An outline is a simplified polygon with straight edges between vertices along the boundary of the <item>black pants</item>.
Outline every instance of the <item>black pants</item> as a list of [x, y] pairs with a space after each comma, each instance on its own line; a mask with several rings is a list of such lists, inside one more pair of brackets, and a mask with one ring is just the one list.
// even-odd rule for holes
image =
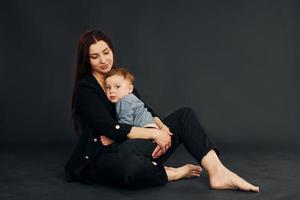
[[[172, 139], [172, 146], [168, 149], [166, 153], [162, 155], [157, 159], [153, 160], [151, 155], [156, 145], [153, 141], [141, 139], [130, 139], [118, 145], [112, 145], [107, 148], [107, 152], [101, 154], [88, 169], [88, 175], [91, 180], [95, 182], [107, 185], [113, 185], [126, 186], [132, 188], [140, 188], [155, 185], [165, 185], [168, 181], [167, 176], [163, 164], [173, 153], [180, 144], [183, 143], [189, 153], [200, 163], [203, 157], [207, 154], [209, 150], [213, 149], [217, 151], [215, 147], [206, 135], [193, 111], [189, 108], [181, 108], [168, 116], [163, 121], [170, 129], [173, 134]], [[156, 161], [157, 165], [153, 165], [152, 161]]]

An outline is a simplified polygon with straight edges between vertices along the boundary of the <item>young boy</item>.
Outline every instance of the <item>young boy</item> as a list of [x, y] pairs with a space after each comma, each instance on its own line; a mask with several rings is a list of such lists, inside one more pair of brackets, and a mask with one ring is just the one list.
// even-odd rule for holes
[[123, 68], [115, 68], [110, 71], [106, 76], [105, 80], [106, 86], [106, 91], [107, 97], [111, 102], [115, 103], [116, 109], [116, 113], [119, 123], [123, 123], [130, 124], [136, 126], [143, 127], [160, 128], [162, 125], [162, 123], [158, 117], [153, 117], [151, 113], [147, 109], [144, 105], [144, 103], [131, 92], [133, 92], [134, 84], [133, 86], [134, 77], [127, 69]]

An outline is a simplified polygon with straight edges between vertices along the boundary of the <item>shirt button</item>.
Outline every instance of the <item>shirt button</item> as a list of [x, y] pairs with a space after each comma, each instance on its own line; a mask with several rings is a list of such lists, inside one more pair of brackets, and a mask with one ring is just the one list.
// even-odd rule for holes
[[120, 125], [116, 125], [115, 127], [116, 129], [120, 129]]
[[89, 157], [87, 156], [85, 156], [85, 159], [89, 159]]
[[94, 138], [93, 141], [96, 142], [97, 142], [97, 138]]

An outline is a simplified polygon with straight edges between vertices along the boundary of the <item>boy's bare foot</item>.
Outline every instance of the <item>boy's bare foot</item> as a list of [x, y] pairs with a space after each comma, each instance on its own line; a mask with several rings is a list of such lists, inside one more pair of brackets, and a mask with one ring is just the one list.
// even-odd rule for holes
[[202, 168], [198, 165], [186, 164], [186, 165], [176, 168], [170, 167], [166, 167], [165, 165], [165, 169], [168, 177], [168, 181], [175, 181], [184, 178], [199, 177], [202, 171]]
[[240, 177], [236, 174], [227, 169], [225, 166], [222, 166], [211, 175], [210, 176], [210, 184], [212, 189], [237, 189], [247, 191], [255, 192], [259, 192], [259, 187], [253, 185], [249, 183]]

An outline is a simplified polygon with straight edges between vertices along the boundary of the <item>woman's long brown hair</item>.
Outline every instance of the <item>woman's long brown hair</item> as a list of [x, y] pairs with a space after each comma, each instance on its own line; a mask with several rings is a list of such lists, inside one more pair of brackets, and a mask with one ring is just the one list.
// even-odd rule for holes
[[[76, 67], [74, 81], [73, 85], [72, 100], [71, 106], [72, 116], [72, 122], [76, 132], [80, 133], [82, 130], [82, 126], [79, 114], [76, 110], [76, 101], [77, 89], [78, 81], [84, 77], [88, 74], [91, 73], [91, 67], [89, 59], [89, 46], [101, 40], [105, 41], [112, 51], [113, 55], [114, 53], [114, 49], [111, 41], [109, 37], [107, 36], [102, 32], [98, 30], [89, 30], [80, 36], [77, 48], [77, 54]], [[116, 62], [113, 62], [113, 66], [114, 64]]]

